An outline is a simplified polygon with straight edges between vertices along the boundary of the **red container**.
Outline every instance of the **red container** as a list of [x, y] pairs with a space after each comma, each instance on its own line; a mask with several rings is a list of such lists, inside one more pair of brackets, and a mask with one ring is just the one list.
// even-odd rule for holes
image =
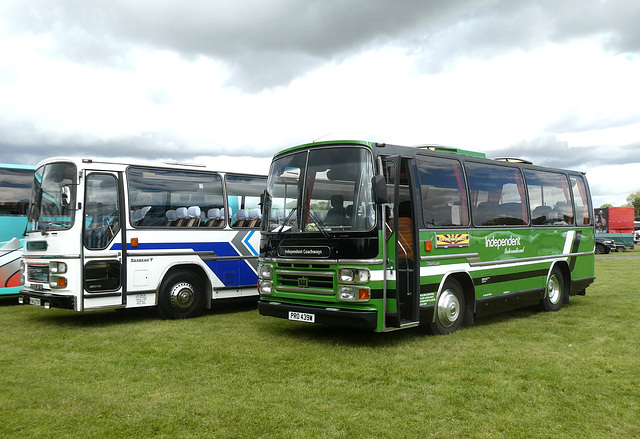
[[608, 207], [608, 225], [607, 223], [609, 233], [634, 233], [634, 207]]

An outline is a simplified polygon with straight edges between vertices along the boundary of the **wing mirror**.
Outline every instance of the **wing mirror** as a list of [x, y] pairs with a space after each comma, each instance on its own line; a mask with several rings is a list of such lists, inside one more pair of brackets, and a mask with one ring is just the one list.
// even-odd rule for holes
[[377, 204], [381, 204], [388, 203], [389, 199], [388, 194], [387, 187], [385, 179], [383, 175], [377, 175], [372, 178], [372, 184], [374, 188], [375, 192], [375, 198]]
[[66, 185], [61, 187], [60, 191], [61, 197], [61, 205], [66, 208], [70, 206], [71, 200], [71, 189], [69, 185]]

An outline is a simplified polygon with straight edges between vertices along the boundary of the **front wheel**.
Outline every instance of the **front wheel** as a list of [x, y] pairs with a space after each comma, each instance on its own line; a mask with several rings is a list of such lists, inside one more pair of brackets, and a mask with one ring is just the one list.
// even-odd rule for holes
[[181, 319], [194, 317], [198, 315], [202, 312], [204, 305], [204, 293], [201, 281], [196, 275], [189, 271], [181, 270], [171, 274], [164, 279], [160, 287], [157, 310], [159, 317], [166, 319]]
[[463, 291], [458, 281], [454, 279], [450, 279], [446, 281], [442, 291], [437, 300], [436, 306], [434, 310], [434, 319], [430, 325], [431, 333], [438, 335], [444, 335], [452, 333], [459, 329], [462, 323], [464, 317], [465, 305]]
[[558, 311], [562, 306], [565, 291], [563, 277], [562, 273], [558, 268], [554, 268], [548, 278], [545, 290], [545, 295], [541, 302], [542, 307], [544, 311]]

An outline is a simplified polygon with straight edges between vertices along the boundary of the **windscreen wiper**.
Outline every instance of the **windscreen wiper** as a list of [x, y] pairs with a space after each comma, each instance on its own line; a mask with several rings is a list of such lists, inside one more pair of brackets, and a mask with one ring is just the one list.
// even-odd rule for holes
[[[274, 244], [273, 251], [276, 252], [280, 244], [280, 239], [282, 234], [285, 230], [285, 226], [286, 224], [289, 220], [294, 212], [295, 212], [296, 208], [292, 208], [292, 209], [279, 228], [275, 238], [274, 240]], [[290, 226], [287, 230], [291, 230]]]
[[312, 209], [308, 207], [304, 203], [303, 207], [305, 211], [306, 210], [309, 215], [310, 218], [319, 230], [323, 235], [323, 236], [327, 238], [331, 238], [331, 235], [325, 230], [324, 225], [324, 224], [313, 211]]
[[[293, 208], [292, 208], [290, 212], [284, 220], [277, 233], [276, 238], [276, 239], [280, 239], [281, 234], [285, 231], [285, 227], [286, 225], [289, 221], [292, 215], [296, 210], [297, 208], [295, 207]], [[290, 226], [287, 230], [291, 230]]]

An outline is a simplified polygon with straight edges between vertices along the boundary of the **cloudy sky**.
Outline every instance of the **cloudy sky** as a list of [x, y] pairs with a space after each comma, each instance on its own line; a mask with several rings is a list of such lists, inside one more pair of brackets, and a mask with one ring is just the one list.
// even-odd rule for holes
[[361, 139], [408, 145], [433, 143], [485, 152], [490, 156], [512, 156], [530, 159], [535, 163], [587, 171], [596, 207], [605, 202], [621, 206], [629, 194], [640, 190], [640, 4], [631, 0], [159, 0], [4, 0], [0, 1], [0, 149], [3, 162], [32, 164], [53, 155], [209, 162], [218, 169], [266, 173], [271, 156], [280, 149], [319, 139]]

